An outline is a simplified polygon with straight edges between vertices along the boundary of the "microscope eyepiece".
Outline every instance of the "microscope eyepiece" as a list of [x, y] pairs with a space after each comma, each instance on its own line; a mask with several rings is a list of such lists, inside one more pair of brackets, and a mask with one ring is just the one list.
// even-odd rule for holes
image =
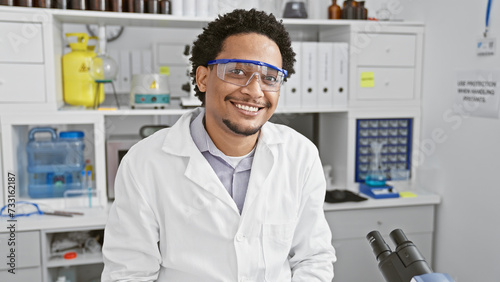
[[408, 239], [404, 233], [401, 229], [396, 229], [389, 233], [389, 235], [390, 237], [396, 246], [396, 251], [401, 248], [409, 244], [413, 244], [412, 242], [408, 240]]
[[368, 233], [366, 237], [370, 245], [377, 260], [377, 261], [381, 261], [382, 260], [391, 254], [392, 252], [389, 246], [378, 231], [373, 231], [369, 233]]

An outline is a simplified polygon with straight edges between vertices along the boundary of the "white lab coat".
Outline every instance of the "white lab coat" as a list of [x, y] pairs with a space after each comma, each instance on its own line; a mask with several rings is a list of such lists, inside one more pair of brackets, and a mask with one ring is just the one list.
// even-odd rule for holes
[[136, 144], [123, 159], [117, 174], [115, 187], [116, 199], [111, 209], [105, 231], [103, 253], [105, 266], [101, 281], [146, 281], [201, 282], [222, 281], [226, 282], [245, 281], [331, 281], [333, 276], [333, 263], [336, 259], [334, 250], [331, 244], [331, 233], [324, 216], [323, 207], [326, 186], [322, 167], [316, 147], [306, 138], [285, 126], [268, 123], [264, 124], [256, 149], [247, 193], [241, 216], [235, 203], [191, 138], [189, 124], [202, 109], [197, 109], [185, 115], [171, 128], [162, 130]]

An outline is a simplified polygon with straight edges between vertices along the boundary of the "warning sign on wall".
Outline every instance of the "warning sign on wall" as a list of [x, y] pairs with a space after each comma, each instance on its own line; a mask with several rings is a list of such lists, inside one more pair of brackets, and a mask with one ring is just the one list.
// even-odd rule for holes
[[500, 94], [500, 70], [476, 70], [472, 71], [468, 70], [459, 70], [456, 75], [457, 79], [455, 89], [455, 102], [460, 105], [462, 105], [461, 109], [465, 109], [472, 116], [495, 118], [499, 118]]

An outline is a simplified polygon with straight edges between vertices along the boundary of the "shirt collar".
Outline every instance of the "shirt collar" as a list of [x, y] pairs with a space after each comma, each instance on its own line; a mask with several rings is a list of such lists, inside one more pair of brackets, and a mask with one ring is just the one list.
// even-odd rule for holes
[[[229, 164], [227, 156], [223, 152], [219, 150], [213, 142], [205, 128], [203, 124], [204, 115], [206, 114], [204, 110], [190, 123], [190, 129], [191, 135], [195, 144], [201, 153], [208, 152], [213, 156], [221, 158]], [[255, 151], [255, 146], [252, 151], [245, 159], [253, 158]], [[245, 164], [249, 162], [242, 160], [241, 164]], [[248, 169], [250, 169], [251, 164], [250, 160]]]

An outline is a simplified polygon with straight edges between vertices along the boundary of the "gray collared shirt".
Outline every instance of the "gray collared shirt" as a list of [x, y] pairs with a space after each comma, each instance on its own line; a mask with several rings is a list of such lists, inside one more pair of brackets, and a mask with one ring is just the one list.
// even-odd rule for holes
[[192, 122], [190, 125], [190, 132], [194, 142], [200, 151], [209, 163], [215, 172], [221, 182], [235, 202], [241, 215], [248, 186], [254, 153], [253, 151], [239, 162], [235, 167], [231, 166], [231, 159], [218, 149], [213, 142], [207, 132], [203, 124], [203, 120], [205, 111], [202, 111]]

